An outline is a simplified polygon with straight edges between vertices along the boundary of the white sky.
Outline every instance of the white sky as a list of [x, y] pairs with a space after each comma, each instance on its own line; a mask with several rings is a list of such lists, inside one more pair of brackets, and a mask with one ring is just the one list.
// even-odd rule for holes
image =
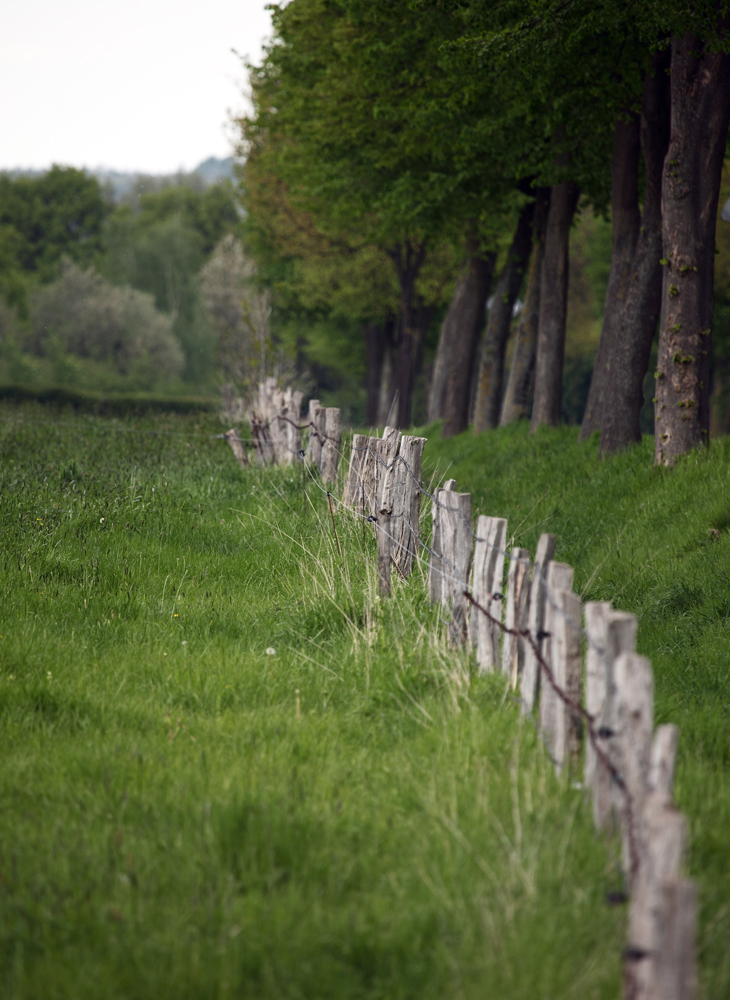
[[228, 156], [232, 150], [227, 127], [228, 111], [244, 108], [245, 69], [230, 49], [259, 62], [262, 41], [270, 31], [270, 13], [264, 9], [266, 0], [120, 0], [25, 0], [13, 3], [3, 2], [0, 48], [0, 169], [16, 167], [45, 168], [52, 163], [154, 173], [191, 169], [208, 156]]

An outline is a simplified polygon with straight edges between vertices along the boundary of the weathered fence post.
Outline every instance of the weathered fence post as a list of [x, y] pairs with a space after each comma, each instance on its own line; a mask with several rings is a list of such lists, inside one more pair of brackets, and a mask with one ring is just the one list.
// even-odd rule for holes
[[379, 580], [379, 597], [388, 597], [390, 593], [391, 562], [392, 558], [391, 514], [386, 511], [378, 511], [377, 518], [378, 572]]
[[368, 442], [367, 436], [355, 433], [353, 434], [349, 466], [344, 501], [346, 505], [356, 506], [357, 511], [362, 513], [365, 507], [364, 498], [364, 468], [366, 463]]
[[656, 728], [652, 742], [649, 778], [649, 787], [651, 791], [659, 792], [671, 798], [673, 792], [674, 776], [679, 736], [679, 730], [677, 726], [672, 724], [665, 724]]
[[[579, 595], [569, 590], [562, 590], [555, 597], [562, 614], [555, 615], [555, 643], [552, 648], [556, 650], [555, 663], [555, 680], [560, 689], [577, 705], [581, 703], [582, 669], [581, 648], [582, 644], [581, 621], [581, 601]], [[560, 699], [556, 697], [556, 714], [554, 756], [558, 772], [568, 763], [575, 765], [579, 762], [582, 732], [582, 718]]]
[[[557, 660], [561, 650], [557, 635], [558, 622], [562, 615], [562, 610], [557, 602], [557, 596], [560, 591], [569, 591], [572, 587], [574, 571], [568, 564], [552, 561], [547, 565], [546, 578], [546, 588], [543, 627], [545, 636], [541, 651], [543, 658], [550, 668], [556, 680], [558, 671]], [[539, 683], [539, 726], [553, 755], [555, 752], [555, 746], [559, 698], [553, 687], [544, 675], [541, 667]]]
[[325, 409], [325, 439], [322, 447], [321, 466], [322, 482], [327, 485], [336, 483], [339, 461], [342, 435], [341, 418], [341, 412], [339, 408], [329, 407]]
[[[519, 629], [529, 594], [529, 579], [528, 574], [530, 558], [528, 549], [515, 547], [511, 549], [508, 575], [505, 623], [507, 629]], [[521, 637], [505, 632], [503, 637], [502, 672], [509, 677], [512, 689], [516, 688], [524, 663], [524, 641]]]
[[[545, 572], [555, 550], [555, 534], [542, 534], [538, 543], [529, 591], [529, 600], [525, 610], [526, 619], [520, 627], [528, 631], [538, 649], [541, 649], [542, 641], [539, 637], [543, 630], [545, 602]], [[531, 643], [525, 642], [525, 659], [521, 683], [521, 700], [523, 713], [532, 713], [537, 699], [539, 680], [539, 663]]]
[[442, 556], [442, 601], [449, 601], [452, 609], [452, 640], [455, 645], [463, 645], [468, 639], [468, 625], [467, 604], [464, 592], [467, 588], [471, 561], [473, 533], [471, 527], [471, 494], [444, 490], [438, 493], [444, 497], [440, 525]]
[[[635, 651], [637, 628], [636, 616], [624, 612], [608, 611], [604, 661], [604, 678], [603, 699], [596, 721], [597, 743], [614, 768], [618, 765], [615, 737], [618, 732], [618, 727], [614, 665], [618, 655]], [[621, 791], [615, 787], [609, 771], [599, 759], [594, 770], [593, 795], [593, 805], [594, 823], [598, 831], [609, 832], [614, 823], [613, 808]]]
[[[501, 622], [504, 602], [502, 593], [507, 523], [505, 518], [488, 518], [481, 516], [478, 521], [474, 551], [474, 566], [472, 580], [472, 591], [475, 601], [489, 612], [492, 617]], [[476, 644], [478, 668], [483, 672], [492, 672], [499, 662], [499, 642], [501, 631], [499, 626], [488, 619], [479, 609], [471, 607], [471, 641]]]
[[[597, 722], [605, 699], [606, 681], [606, 670], [605, 666], [608, 618], [611, 607], [610, 602], [587, 602], [584, 611], [587, 640], [585, 690], [585, 708], [590, 717]], [[588, 739], [585, 749], [584, 786], [590, 789], [594, 787], [596, 760], [594, 745]]]
[[[632, 859], [632, 848], [637, 853], [645, 801], [649, 791], [653, 722], [653, 676], [650, 660], [635, 653], [624, 653], [616, 659], [613, 670], [616, 693], [616, 735], [613, 740], [614, 761], [626, 787], [631, 807], [627, 808], [626, 797], [616, 788], [615, 802], [623, 833], [625, 869], [631, 873]], [[638, 873], [632, 872], [634, 878]]]
[[301, 434], [300, 419], [303, 396], [302, 392], [289, 389], [287, 393], [287, 415], [289, 420], [286, 424], [287, 464], [298, 463], [301, 449]]
[[651, 1000], [696, 1000], [698, 983], [696, 960], [697, 892], [696, 884], [691, 880], [680, 878], [666, 878], [659, 885], [659, 901], [655, 917], [654, 961], [654, 986]]
[[432, 523], [433, 521], [429, 563], [429, 595], [431, 604], [438, 603], [443, 600], [446, 592], [444, 585], [444, 570], [442, 558], [443, 553], [441, 528], [442, 522], [442, 504], [448, 503], [448, 497], [442, 497], [441, 494], [453, 493], [457, 480], [449, 479], [443, 487], [435, 489], [432, 504]]
[[419, 526], [421, 489], [420, 484], [423, 449], [427, 439], [405, 435], [401, 437], [397, 456], [386, 475], [382, 493], [381, 508], [391, 513], [391, 531], [393, 539], [392, 557], [397, 567], [404, 577], [408, 577], [419, 554]]
[[321, 440], [318, 434], [318, 422], [319, 412], [322, 408], [319, 400], [314, 399], [310, 399], [308, 405], [308, 411], [307, 420], [309, 435], [306, 450], [306, 456], [308, 463], [319, 470], [321, 455]]
[[688, 838], [688, 825], [685, 817], [662, 792], [651, 792], [646, 799], [643, 812], [639, 848], [640, 862], [638, 876], [633, 884], [629, 912], [628, 945], [625, 953], [624, 976], [624, 1000], [666, 1000], [667, 994], [657, 991], [657, 978], [661, 965], [666, 965], [667, 959], [659, 947], [657, 922], [662, 905], [661, 888], [663, 881], [678, 876], [687, 850]]
[[236, 428], [233, 428], [225, 433], [224, 437], [228, 442], [232, 450], [234, 455], [240, 466], [245, 468], [249, 463], [248, 458]]

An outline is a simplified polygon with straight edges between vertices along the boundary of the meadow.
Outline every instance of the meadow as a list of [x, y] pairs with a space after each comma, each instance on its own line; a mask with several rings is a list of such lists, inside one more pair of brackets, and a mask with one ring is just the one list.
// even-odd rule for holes
[[[467, 654], [450, 649], [443, 610], [430, 607], [420, 569], [385, 602], [376, 597], [374, 540], [359, 522], [337, 509], [338, 553], [325, 496], [299, 469], [239, 469], [214, 418], [201, 413], [107, 419], [29, 404], [0, 406], [0, 741], [0, 993], [7, 998], [374, 998], [607, 998], [619, 995], [626, 907], [610, 904], [622, 886], [617, 845], [596, 840], [578, 774], [557, 779], [535, 730], [499, 677], [478, 677]], [[529, 436], [524, 426], [440, 443], [436, 427], [427, 430], [426, 479], [450, 476], [473, 494], [475, 511], [509, 517], [511, 543], [534, 547], [541, 530], [558, 534], [557, 556], [576, 567], [576, 590], [639, 615], [639, 650], [652, 658], [656, 677], [656, 717], [681, 726], [676, 798], [691, 821], [690, 874], [700, 882], [700, 958], [704, 996], [717, 1000], [730, 992], [730, 841], [730, 713], [728, 631], [730, 624], [730, 443], [721, 441], [667, 473], [651, 469], [652, 443], [600, 463], [595, 442], [579, 446], [572, 428]]]

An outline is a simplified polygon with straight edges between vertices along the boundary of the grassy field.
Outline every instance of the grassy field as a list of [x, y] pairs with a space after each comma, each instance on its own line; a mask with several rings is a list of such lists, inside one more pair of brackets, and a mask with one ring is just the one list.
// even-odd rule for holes
[[[113, 421], [29, 406], [0, 408], [1, 559], [0, 568], [0, 995], [10, 998], [406, 998], [605, 998], [618, 996], [626, 909], [606, 904], [606, 893], [620, 886], [615, 846], [595, 840], [584, 795], [568, 777], [558, 782], [532, 727], [496, 678], [476, 678], [467, 659], [449, 650], [438, 610], [429, 608], [420, 572], [382, 603], [375, 596], [373, 541], [341, 512], [336, 516], [343, 557], [335, 549], [325, 498], [311, 482], [303, 493], [301, 470], [240, 471], [224, 442], [206, 437], [222, 429], [203, 414]], [[558, 534], [558, 555], [576, 566], [576, 587], [640, 615], [640, 647], [656, 665], [658, 721], [677, 721], [682, 731], [677, 796], [692, 825], [691, 873], [701, 882], [701, 954], [704, 995], [716, 1000], [730, 993], [729, 713], [727, 631], [730, 620], [728, 456], [724, 442], [668, 474], [651, 470], [650, 446], [598, 464], [595, 445], [578, 446], [573, 430], [529, 436], [520, 428], [441, 444], [433, 428], [426, 455], [427, 472], [448, 473], [473, 492], [477, 511], [508, 516], [516, 542], [533, 548], [542, 529]]]

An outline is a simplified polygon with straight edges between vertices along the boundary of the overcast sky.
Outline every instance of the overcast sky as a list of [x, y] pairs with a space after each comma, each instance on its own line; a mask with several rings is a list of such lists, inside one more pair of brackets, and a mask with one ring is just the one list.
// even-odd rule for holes
[[226, 126], [228, 111], [243, 108], [244, 67], [230, 49], [259, 61], [262, 40], [269, 34], [270, 14], [264, 9], [266, 0], [121, 0], [25, 0], [3, 5], [0, 45], [0, 169], [19, 167], [45, 168], [52, 163], [155, 173], [190, 169], [209, 156], [227, 156], [231, 152]]

